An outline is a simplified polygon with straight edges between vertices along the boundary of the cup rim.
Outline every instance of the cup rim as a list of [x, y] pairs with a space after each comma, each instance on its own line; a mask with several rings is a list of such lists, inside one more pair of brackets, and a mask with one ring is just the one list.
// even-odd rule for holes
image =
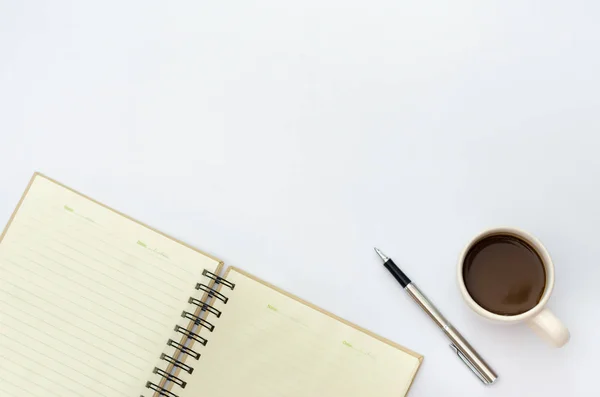
[[[542, 311], [549, 299], [554, 287], [554, 265], [548, 252], [541, 242], [536, 237], [525, 231], [514, 227], [495, 227], [484, 230], [471, 239], [462, 251], [459, 257], [457, 269], [457, 276], [459, 288], [462, 296], [466, 302], [477, 314], [490, 319], [502, 322], [516, 323], [533, 317]], [[482, 239], [497, 234], [508, 234], [522, 239], [526, 241], [534, 247], [541, 258], [546, 271], [546, 285], [540, 301], [532, 308], [526, 312], [515, 315], [502, 315], [494, 313], [482, 307], [472, 298], [467, 289], [464, 280], [462, 272], [466, 255], [473, 246], [476, 243]]]

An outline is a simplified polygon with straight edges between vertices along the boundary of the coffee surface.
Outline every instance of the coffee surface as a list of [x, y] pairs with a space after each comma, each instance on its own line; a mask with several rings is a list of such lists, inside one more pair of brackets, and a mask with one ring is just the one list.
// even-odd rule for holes
[[463, 278], [467, 289], [472, 298], [481, 306], [491, 312], [502, 315], [514, 315], [526, 312], [534, 307], [540, 300], [545, 289], [546, 275], [542, 260], [533, 247], [526, 242], [516, 237], [508, 235], [496, 235], [487, 237], [474, 244], [466, 255], [463, 267]]

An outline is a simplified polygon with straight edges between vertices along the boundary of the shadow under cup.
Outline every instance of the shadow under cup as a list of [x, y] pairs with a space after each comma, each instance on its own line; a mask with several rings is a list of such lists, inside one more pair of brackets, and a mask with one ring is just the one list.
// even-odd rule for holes
[[514, 316], [525, 313], [536, 307], [542, 299], [547, 286], [547, 277], [546, 268], [541, 255], [531, 243], [519, 236], [507, 233], [497, 233], [481, 237], [473, 243], [467, 251], [463, 259], [462, 270], [462, 280], [467, 291], [476, 304], [487, 311], [497, 315], [506, 316]]

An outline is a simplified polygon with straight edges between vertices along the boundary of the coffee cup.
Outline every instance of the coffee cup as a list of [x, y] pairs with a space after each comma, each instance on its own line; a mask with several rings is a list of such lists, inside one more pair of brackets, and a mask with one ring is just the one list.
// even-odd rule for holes
[[460, 255], [457, 270], [458, 285], [462, 296], [469, 307], [479, 315], [494, 322], [506, 324], [525, 323], [540, 337], [554, 347], [561, 347], [567, 343], [570, 337], [568, 329], [546, 306], [553, 290], [555, 279], [554, 265], [548, 252], [539, 240], [527, 232], [514, 228], [503, 227], [485, 230], [470, 241]]

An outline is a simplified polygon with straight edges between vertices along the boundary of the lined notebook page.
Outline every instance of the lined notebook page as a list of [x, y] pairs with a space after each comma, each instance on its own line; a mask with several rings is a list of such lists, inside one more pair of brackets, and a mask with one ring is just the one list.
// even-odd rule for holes
[[215, 272], [219, 262], [158, 233], [37, 174], [0, 243], [0, 395], [31, 397], [136, 397], [151, 373], [187, 302], [189, 296], [194, 294], [196, 282], [207, 281], [201, 274], [204, 268]]
[[196, 397], [200, 396], [223, 397], [237, 396], [252, 397], [299, 397], [316, 396], [339, 397], [400, 397], [406, 394], [421, 362], [421, 356], [386, 342], [319, 311], [232, 268], [226, 279], [236, 284], [234, 290], [223, 288], [223, 293], [230, 297], [228, 304], [216, 303], [215, 307], [223, 312], [220, 318], [211, 320], [215, 325], [214, 333], [206, 332], [202, 334], [210, 340], [202, 349], [202, 357], [196, 362], [193, 374], [184, 378], [188, 383], [185, 389], [176, 392], [181, 397]]

